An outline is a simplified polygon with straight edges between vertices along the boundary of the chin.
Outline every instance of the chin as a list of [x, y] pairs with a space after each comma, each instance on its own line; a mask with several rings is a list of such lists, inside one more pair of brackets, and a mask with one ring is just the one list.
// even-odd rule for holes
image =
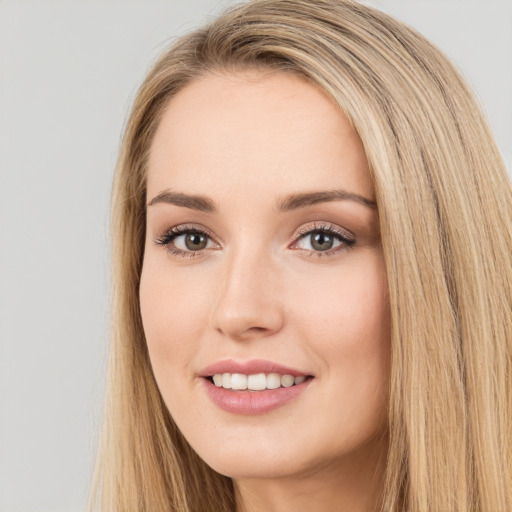
[[252, 457], [248, 458], [240, 457], [228, 459], [223, 457], [210, 462], [205, 460], [209, 466], [217, 472], [234, 480], [249, 479], [273, 479], [287, 477], [305, 472], [306, 468], [301, 466], [296, 460], [293, 464], [277, 460], [279, 457], [272, 459], [265, 458], [257, 461]]
[[272, 443], [265, 442], [259, 443], [247, 443], [247, 437], [243, 442], [233, 442], [227, 440], [206, 446], [195, 446], [192, 442], [192, 446], [201, 459], [211, 468], [222, 475], [235, 479], [260, 478], [278, 478], [304, 471], [308, 466], [304, 452], [300, 453], [296, 448], [301, 444], [295, 441], [289, 447], [279, 442], [277, 447]]
[[[349, 456], [354, 447], [348, 445], [344, 451], [343, 446], [332, 446], [337, 443], [332, 443], [326, 448], [313, 445], [308, 446], [303, 439], [288, 435], [287, 440], [279, 439], [267, 441], [247, 443], [247, 437], [244, 441], [236, 442], [226, 441], [220, 443], [213, 449], [212, 445], [199, 447], [198, 454], [212, 469], [221, 474], [236, 480], [243, 479], [271, 479], [306, 476], [314, 473], [321, 468], [336, 465], [344, 458], [344, 454]], [[218, 450], [217, 446], [223, 447]]]
[[212, 469], [221, 474], [236, 480], [245, 479], [271, 479], [310, 476], [323, 471], [337, 471], [347, 465], [352, 468], [373, 458], [385, 438], [385, 429], [381, 432], [358, 432], [358, 435], [342, 436], [338, 431], [336, 437], [330, 436], [331, 432], [327, 432], [319, 438], [314, 439], [310, 436], [301, 435], [300, 431], [288, 428], [285, 433], [277, 433], [273, 438], [268, 431], [253, 432], [249, 435], [239, 436], [235, 435], [220, 437], [214, 435], [207, 440], [203, 435], [196, 443], [189, 441], [196, 452]]

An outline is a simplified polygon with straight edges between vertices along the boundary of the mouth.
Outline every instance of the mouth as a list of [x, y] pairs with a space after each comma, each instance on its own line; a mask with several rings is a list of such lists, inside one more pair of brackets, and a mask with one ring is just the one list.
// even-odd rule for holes
[[241, 415], [250, 415], [266, 413], [274, 410], [292, 402], [296, 403], [309, 387], [315, 376], [312, 374], [284, 366], [270, 361], [258, 360], [239, 362], [232, 360], [225, 360], [214, 364], [201, 371], [199, 375], [204, 384], [204, 389], [207, 395], [216, 406], [229, 413]]

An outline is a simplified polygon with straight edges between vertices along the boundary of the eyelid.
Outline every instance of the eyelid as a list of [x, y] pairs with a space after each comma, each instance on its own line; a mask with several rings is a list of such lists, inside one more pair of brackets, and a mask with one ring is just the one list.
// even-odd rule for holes
[[312, 224], [308, 224], [302, 227], [294, 233], [293, 237], [294, 241], [296, 241], [301, 238], [313, 232], [318, 231], [323, 231], [337, 235], [344, 239], [353, 243], [357, 242], [356, 241], [356, 235], [349, 230], [345, 228], [341, 228], [329, 222], [316, 221]]
[[215, 239], [215, 237], [211, 231], [207, 228], [201, 225], [188, 223], [183, 224], [179, 224], [166, 229], [164, 231], [158, 238], [162, 237], [168, 234], [179, 234], [191, 231], [199, 232], [203, 233], [207, 235], [213, 239]]

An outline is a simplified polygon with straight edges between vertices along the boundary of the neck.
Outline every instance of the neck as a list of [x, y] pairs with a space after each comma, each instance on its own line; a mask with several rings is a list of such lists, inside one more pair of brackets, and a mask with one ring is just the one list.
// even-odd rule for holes
[[333, 512], [374, 512], [379, 510], [382, 495], [387, 445], [387, 440], [381, 437], [357, 451], [331, 463], [318, 466], [305, 472], [274, 478], [244, 478], [235, 480], [235, 492], [238, 512], [306, 512]]

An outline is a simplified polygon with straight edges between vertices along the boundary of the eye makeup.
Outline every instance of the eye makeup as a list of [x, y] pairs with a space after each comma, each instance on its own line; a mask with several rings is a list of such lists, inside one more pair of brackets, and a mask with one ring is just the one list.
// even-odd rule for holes
[[[338, 227], [330, 223], [322, 222], [316, 222], [300, 228], [293, 237], [293, 241], [289, 248], [293, 250], [299, 250], [312, 257], [325, 257], [337, 255], [343, 251], [350, 249], [356, 242], [356, 237], [349, 231]], [[163, 247], [173, 256], [184, 258], [195, 258], [204, 256], [206, 251], [217, 250], [221, 248], [211, 232], [205, 228], [187, 224], [171, 227], [153, 241], [158, 245]]]
[[183, 225], [174, 226], [155, 239], [156, 244], [164, 247], [171, 255], [184, 258], [192, 258], [202, 256], [206, 250], [212, 249], [212, 245], [218, 246], [215, 248], [220, 248], [220, 245], [214, 241], [213, 235], [204, 227], [199, 228], [193, 225], [185, 224]]
[[[326, 257], [335, 255], [354, 246], [356, 239], [355, 235], [330, 223], [316, 222], [312, 225], [308, 225], [301, 227], [296, 236], [297, 240], [292, 244], [291, 249], [308, 251], [310, 256], [315, 257]], [[299, 247], [300, 243], [305, 241], [310, 244], [311, 249]]]

